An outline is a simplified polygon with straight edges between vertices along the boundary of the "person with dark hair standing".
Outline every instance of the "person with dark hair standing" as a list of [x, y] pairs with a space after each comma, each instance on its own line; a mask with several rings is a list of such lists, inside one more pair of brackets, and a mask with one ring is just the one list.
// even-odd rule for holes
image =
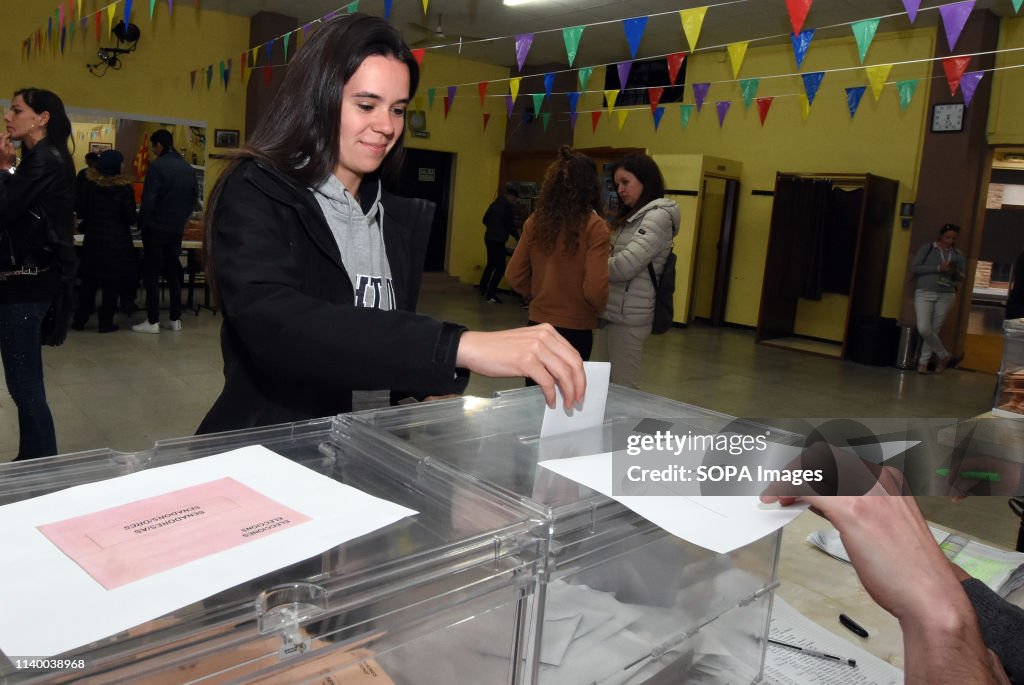
[[942, 373], [951, 361], [951, 354], [945, 349], [938, 335], [955, 298], [957, 283], [965, 277], [966, 257], [955, 247], [960, 228], [953, 224], [945, 224], [939, 231], [938, 239], [921, 247], [916, 254], [912, 263], [911, 272], [916, 281], [914, 299], [914, 306], [917, 329], [922, 339], [922, 346], [918, 363], [918, 373], [928, 374], [930, 362], [933, 355], [937, 357], [935, 373]]
[[87, 166], [79, 171], [76, 177], [76, 191], [80, 184], [81, 184], [85, 181], [87, 173], [90, 169], [94, 169], [99, 158], [99, 153], [93, 152], [88, 152], [84, 157], [86, 165]]
[[501, 304], [497, 296], [497, 289], [504, 275], [506, 267], [506, 244], [509, 237], [520, 237], [515, 225], [514, 205], [519, 196], [518, 191], [514, 184], [506, 183], [502, 193], [487, 209], [482, 220], [486, 228], [484, 238], [487, 260], [480, 282], [480, 289], [487, 303]]
[[79, 299], [72, 326], [76, 330], [82, 330], [94, 310], [97, 289], [103, 287], [97, 327], [100, 333], [114, 332], [119, 328], [113, 321], [118, 295], [137, 283], [137, 260], [130, 227], [136, 220], [136, 208], [131, 178], [121, 174], [123, 155], [115, 150], [107, 150], [101, 154], [95, 168], [88, 170], [86, 179], [77, 189], [76, 212], [83, 221], [80, 228], [84, 234], [80, 271]]
[[531, 376], [539, 382], [549, 406], [555, 406], [555, 386], [561, 387], [566, 407], [582, 400], [587, 382], [580, 357], [550, 326], [481, 333], [414, 313], [433, 211], [431, 202], [397, 197], [381, 189], [381, 173], [400, 164], [406, 108], [418, 84], [418, 63], [396, 29], [384, 19], [356, 13], [325, 22], [297, 52], [268, 112], [212, 191], [207, 226], [207, 266], [218, 293], [223, 315], [224, 389], [198, 429], [204, 433], [309, 419], [350, 411], [355, 400], [376, 401], [361, 392], [391, 390], [393, 398], [399, 394], [425, 396], [463, 392], [471, 371], [493, 376]]
[[593, 331], [608, 299], [608, 269], [609, 231], [607, 223], [593, 208], [600, 198], [600, 186], [593, 161], [563, 145], [556, 160], [547, 169], [535, 211], [524, 224], [523, 233], [507, 269], [508, 283], [529, 301], [529, 324], [549, 323], [573, 345], [584, 360], [589, 359], [593, 344]]
[[644, 342], [650, 335], [654, 315], [656, 288], [650, 276], [649, 264], [659, 277], [672, 247], [673, 236], [679, 231], [680, 215], [676, 202], [664, 198], [665, 184], [659, 168], [649, 156], [638, 153], [624, 157], [613, 165], [613, 179], [620, 201], [619, 210], [612, 226], [612, 250], [609, 262], [609, 299], [602, 317], [607, 323], [604, 327], [611, 366], [611, 382], [633, 388], [638, 387]]
[[175, 331], [181, 331], [181, 299], [182, 273], [180, 258], [182, 237], [185, 226], [196, 204], [198, 188], [194, 170], [174, 148], [172, 134], [167, 129], [159, 129], [150, 135], [150, 150], [156, 157], [146, 172], [139, 217], [143, 243], [143, 268], [146, 291], [147, 320], [132, 326], [133, 331], [143, 333], [159, 333], [161, 326], [159, 321], [160, 281], [161, 276], [166, 280], [170, 299], [170, 317], [161, 327]]
[[[0, 351], [8, 390], [18, 409], [19, 425], [19, 451], [16, 459], [26, 459], [57, 454], [57, 446], [53, 418], [46, 399], [41, 350], [41, 323], [52, 301], [62, 289], [65, 270], [73, 269], [73, 211], [75, 170], [68, 144], [72, 128], [61, 99], [51, 91], [33, 88], [17, 90], [4, 116], [6, 129], [0, 138], [0, 212], [0, 232], [5, 234], [0, 243], [7, 245], [6, 264], [0, 267]], [[21, 142], [22, 158], [14, 174], [8, 173], [14, 162], [10, 150], [11, 141]], [[55, 246], [54, 241], [67, 247], [68, 253]], [[40, 216], [47, 226], [38, 231]], [[26, 268], [31, 263], [37, 268]]]

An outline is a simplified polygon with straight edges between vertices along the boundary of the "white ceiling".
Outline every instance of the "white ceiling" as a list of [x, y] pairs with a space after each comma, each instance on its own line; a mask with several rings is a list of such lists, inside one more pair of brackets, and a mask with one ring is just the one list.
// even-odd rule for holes
[[[505, 7], [500, 0], [430, 0], [426, 17], [420, 0], [393, 0], [391, 22], [403, 32], [408, 43], [421, 46], [445, 44], [444, 53], [459, 54], [459, 36], [463, 36], [462, 54], [471, 59], [508, 66], [515, 64], [514, 34], [536, 32], [526, 65], [567, 64], [561, 28], [586, 24], [574, 66], [592, 66], [620, 61], [630, 56], [621, 20], [641, 16], [650, 16], [637, 58], [650, 57], [688, 50], [677, 10], [709, 5], [698, 45], [701, 49], [741, 41], [786, 41], [791, 30], [785, 0], [726, 0], [717, 5], [695, 0], [540, 0], [516, 7]], [[832, 35], [852, 35], [848, 22], [891, 15], [899, 15], [882, 21], [879, 32], [911, 27], [902, 0], [817, 0], [811, 7], [804, 28], [816, 28], [816, 38]], [[202, 7], [250, 17], [265, 10], [297, 18], [298, 26], [349, 5], [342, 0], [203, 0]], [[934, 8], [950, 2], [923, 3], [915, 25], [935, 25], [940, 13]], [[990, 9], [998, 14], [1012, 14], [1011, 0], [977, 0], [975, 9]], [[359, 0], [359, 10], [371, 14], [384, 15], [384, 0]], [[440, 18], [444, 34], [443, 38], [426, 29], [436, 27]], [[470, 38], [505, 38], [472, 43]]]

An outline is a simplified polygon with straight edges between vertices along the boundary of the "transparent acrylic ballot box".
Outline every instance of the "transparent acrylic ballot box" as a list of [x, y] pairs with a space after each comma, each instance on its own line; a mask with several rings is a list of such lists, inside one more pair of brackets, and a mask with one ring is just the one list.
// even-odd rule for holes
[[[400, 447], [385, 446], [364, 426], [327, 419], [261, 429], [160, 442], [151, 450], [130, 454], [101, 450], [0, 467], [0, 506], [81, 484], [98, 481], [258, 444], [318, 472], [374, 496], [414, 509], [419, 513], [306, 560], [252, 580], [122, 632], [59, 655], [59, 660], [81, 665], [63, 670], [16, 668], [13, 655], [0, 654], [0, 684], [41, 683], [123, 683], [157, 685], [192, 683], [342, 683], [350, 685], [450, 685], [454, 683], [521, 684], [521, 639], [532, 608], [542, 550], [532, 533], [531, 513], [466, 481], [458, 482]], [[54, 615], [51, 629], [57, 632], [70, 617]], [[0, 621], [18, 621], [18, 617], [0, 612]]]
[[1003, 322], [1004, 349], [998, 379], [998, 383], [992, 413], [997, 416], [1008, 418], [1024, 418], [1024, 319], [1010, 319]]
[[[537, 513], [550, 548], [526, 644], [527, 673], [533, 682], [548, 685], [603, 683], [640, 684], [758, 682], [761, 677], [781, 535], [774, 533], [729, 554], [717, 554], [670, 535], [617, 502], [538, 466], [538, 462], [553, 456], [576, 456], [611, 451], [611, 444], [643, 419], [670, 418], [676, 431], [688, 422], [722, 428], [736, 423], [731, 417], [613, 385], [609, 390], [603, 427], [585, 437], [557, 441], [553, 455], [548, 439], [542, 448], [539, 437], [545, 401], [537, 388], [507, 391], [489, 399], [468, 397], [355, 413], [345, 419], [365, 422], [390, 435], [397, 444], [411, 445], [432, 462], [451, 469], [454, 476], [480, 483], [508, 501], [525, 504]], [[772, 434], [793, 442], [797, 437], [772, 430]]]

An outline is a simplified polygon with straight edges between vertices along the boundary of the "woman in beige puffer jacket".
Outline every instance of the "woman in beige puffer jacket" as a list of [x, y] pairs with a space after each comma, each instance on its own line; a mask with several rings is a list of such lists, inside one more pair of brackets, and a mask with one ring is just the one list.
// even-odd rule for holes
[[655, 288], [647, 268], [650, 263], [659, 277], [672, 246], [673, 237], [678, 232], [680, 214], [676, 202], [664, 198], [664, 180], [654, 160], [642, 153], [621, 158], [613, 167], [613, 178], [620, 201], [620, 209], [613, 223], [612, 250], [609, 260], [609, 298], [603, 317], [611, 367], [611, 382], [634, 388], [638, 387], [644, 341], [650, 334], [654, 314]]

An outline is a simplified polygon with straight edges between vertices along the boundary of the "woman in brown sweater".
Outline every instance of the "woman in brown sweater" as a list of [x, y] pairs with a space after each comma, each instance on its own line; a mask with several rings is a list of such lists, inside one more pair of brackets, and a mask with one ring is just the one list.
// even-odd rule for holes
[[593, 330], [597, 325], [598, 317], [604, 310], [608, 296], [609, 227], [595, 210], [600, 200], [600, 187], [595, 164], [586, 156], [572, 151], [568, 146], [561, 146], [557, 160], [548, 167], [535, 211], [524, 224], [522, 235], [506, 271], [506, 278], [512, 288], [529, 301], [530, 324], [549, 323], [571, 343], [585, 360], [589, 359], [593, 342]]

